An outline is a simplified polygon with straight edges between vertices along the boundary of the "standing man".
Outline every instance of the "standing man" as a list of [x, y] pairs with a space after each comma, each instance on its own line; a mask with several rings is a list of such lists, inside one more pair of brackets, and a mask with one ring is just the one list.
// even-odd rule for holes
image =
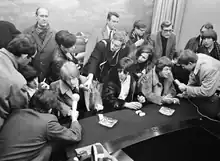
[[220, 91], [220, 61], [217, 60], [212, 57], [205, 54], [201, 54], [201, 53], [196, 54], [190, 50], [184, 50], [180, 55], [178, 59], [178, 64], [179, 64], [185, 69], [191, 72], [187, 86], [183, 83], [178, 83], [179, 89], [183, 92], [183, 96], [191, 98], [198, 107], [201, 112], [202, 113], [212, 118], [220, 120], [220, 97], [218, 96]]
[[191, 38], [187, 43], [185, 47], [185, 50], [188, 49], [192, 50], [193, 52], [197, 53], [200, 48], [202, 45], [202, 36], [204, 32], [210, 29], [213, 29], [213, 25], [211, 23], [207, 23], [203, 25], [202, 26], [200, 29], [200, 35], [196, 37]]
[[109, 12], [107, 16], [107, 21], [105, 27], [100, 30], [95, 31], [94, 34], [92, 34], [88, 40], [86, 47], [86, 49], [84, 57], [84, 66], [87, 63], [89, 58], [90, 58], [91, 54], [95, 47], [96, 43], [102, 40], [103, 39], [110, 39], [115, 31], [116, 31], [116, 28], [119, 22], [119, 14], [115, 12]]
[[156, 62], [156, 60], [163, 56], [166, 56], [172, 60], [174, 52], [175, 52], [176, 48], [176, 36], [173, 32], [173, 27], [171, 22], [169, 21], [163, 21], [161, 25], [161, 31], [157, 32], [156, 34], [152, 35], [152, 39], [154, 44], [155, 50], [155, 55], [153, 57], [153, 61]]
[[24, 30], [24, 33], [27, 33], [32, 35], [36, 42], [37, 46], [37, 53], [33, 59], [32, 62], [33, 66], [36, 68], [39, 73], [39, 80], [40, 82], [44, 80], [43, 79], [47, 77], [49, 70], [49, 66], [52, 60], [53, 53], [54, 53], [56, 48], [55, 35], [55, 31], [51, 29], [48, 21], [49, 13], [49, 12], [47, 9], [43, 8], [38, 8], [36, 11], [36, 17], [37, 23], [34, 25]]

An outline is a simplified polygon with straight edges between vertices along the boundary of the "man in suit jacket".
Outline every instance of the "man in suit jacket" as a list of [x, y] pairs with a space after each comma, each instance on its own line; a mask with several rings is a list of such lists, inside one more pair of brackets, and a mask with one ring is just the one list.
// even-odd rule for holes
[[49, 66], [52, 60], [53, 53], [55, 52], [56, 47], [55, 36], [55, 32], [54, 30], [50, 28], [50, 26], [48, 22], [49, 11], [47, 9], [43, 8], [38, 8], [36, 11], [37, 23], [34, 25], [24, 30], [24, 34], [25, 33], [32, 35], [37, 45], [37, 53], [33, 59], [32, 62], [33, 65], [40, 74], [39, 79], [40, 82], [42, 82], [44, 78], [46, 78], [49, 71]]
[[0, 21], [0, 49], [2, 48], [6, 48], [9, 42], [19, 34], [22, 33], [17, 29], [16, 29], [15, 25], [7, 21]]
[[57, 95], [54, 91], [45, 89], [39, 89], [33, 96], [30, 101], [29, 109], [23, 109], [14, 111], [7, 120], [4, 125], [0, 134], [0, 160], [3, 161], [48, 161], [50, 157], [52, 152], [56, 149], [59, 143], [66, 144], [66, 143], [73, 144], [81, 140], [81, 127], [77, 120], [78, 116], [78, 111], [71, 111], [72, 122], [70, 128], [67, 128], [59, 124], [57, 117], [50, 113], [59, 109], [60, 105], [58, 100]]
[[183, 92], [183, 96], [192, 98], [197, 101], [196, 102], [196, 103], [203, 113], [211, 117], [216, 118], [218, 114], [220, 111], [220, 98], [216, 96], [219, 93], [220, 89], [220, 61], [209, 56], [208, 55], [199, 53], [197, 54], [188, 49], [189, 50], [184, 50], [180, 55], [178, 59], [178, 64], [179, 64], [185, 69], [191, 72], [187, 86], [183, 83], [179, 83], [179, 89]]
[[156, 60], [163, 56], [166, 56], [172, 60], [173, 56], [174, 51], [175, 53], [176, 47], [176, 37], [174, 33], [171, 31], [173, 31], [172, 27], [172, 23], [169, 21], [163, 21], [161, 25], [161, 31], [157, 32], [157, 33], [152, 35], [152, 38], [155, 50], [155, 55], [153, 57], [153, 61], [156, 62]]
[[111, 38], [116, 29], [117, 25], [119, 22], [119, 14], [115, 12], [109, 12], [107, 16], [107, 21], [105, 27], [100, 30], [95, 31], [89, 38], [87, 43], [86, 46], [86, 50], [84, 54], [84, 66], [87, 63], [89, 58], [90, 58], [91, 54], [95, 47], [96, 43], [102, 40], [103, 39], [107, 39]]

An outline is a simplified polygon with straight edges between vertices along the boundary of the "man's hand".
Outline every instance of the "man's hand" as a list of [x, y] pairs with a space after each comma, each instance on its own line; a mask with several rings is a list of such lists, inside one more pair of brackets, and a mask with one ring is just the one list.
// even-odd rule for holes
[[145, 103], [146, 101], [145, 97], [143, 96], [139, 96], [138, 94], [137, 99], [140, 103]]
[[183, 92], [186, 91], [187, 85], [183, 84], [185, 83], [180, 83], [178, 87], [182, 93]]
[[125, 107], [130, 109], [137, 110], [141, 108], [142, 106], [143, 105], [139, 102], [126, 102], [124, 105]]
[[177, 98], [173, 98], [173, 103], [176, 104], [180, 104], [180, 100]]
[[144, 39], [141, 39], [135, 42], [135, 46], [137, 47], [141, 46], [144, 42]]
[[45, 84], [46, 77], [39, 85], [40, 88], [43, 89], [49, 89], [50, 87], [46, 82]]
[[87, 77], [87, 79], [84, 84], [83, 84], [85, 88], [90, 89], [92, 84], [93, 78], [93, 74], [89, 74]]

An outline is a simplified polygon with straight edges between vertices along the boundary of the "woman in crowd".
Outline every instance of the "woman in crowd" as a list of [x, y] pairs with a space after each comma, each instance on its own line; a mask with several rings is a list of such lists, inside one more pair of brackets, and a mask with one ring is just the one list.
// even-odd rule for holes
[[131, 67], [133, 63], [133, 60], [127, 57], [123, 57], [120, 61], [117, 67], [112, 68], [109, 74], [109, 78], [108, 81], [104, 82], [102, 98], [103, 98], [104, 112], [108, 112], [114, 110], [127, 108], [136, 110], [141, 108], [142, 104], [138, 101], [134, 101], [136, 88], [136, 82], [131, 73], [132, 70]]
[[146, 46], [142, 46], [137, 52], [136, 55], [137, 61], [136, 59], [136, 64], [133, 65], [134, 71], [134, 75], [136, 80], [137, 80], [143, 75], [147, 73], [153, 68], [154, 64], [152, 62], [152, 56], [154, 53], [153, 46], [149, 45], [144, 45]]
[[147, 100], [148, 101], [159, 105], [166, 104], [179, 103], [179, 101], [176, 97], [175, 99], [174, 97], [176, 93], [173, 83], [173, 78], [171, 70], [172, 64], [171, 60], [168, 57], [164, 56], [157, 60], [157, 61], [154, 68], [151, 70], [140, 79], [138, 83], [138, 86], [141, 92], [145, 97]]

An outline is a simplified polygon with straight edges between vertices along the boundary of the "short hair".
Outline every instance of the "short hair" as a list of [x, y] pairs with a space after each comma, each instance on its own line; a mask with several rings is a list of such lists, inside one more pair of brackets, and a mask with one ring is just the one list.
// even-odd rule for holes
[[32, 81], [36, 78], [38, 77], [38, 73], [36, 69], [32, 66], [28, 65], [23, 65], [25, 66], [21, 66], [19, 70], [19, 71], [24, 77], [27, 81], [27, 82], [31, 82]]
[[7, 50], [16, 56], [19, 57], [23, 54], [28, 54], [29, 57], [33, 56], [35, 54], [36, 50], [36, 44], [32, 36], [28, 34], [20, 34], [14, 38], [7, 46]]
[[202, 26], [200, 29], [201, 32], [202, 28], [210, 29], [214, 29], [214, 28], [212, 24], [208, 22], [209, 23], [207, 23], [203, 25]]
[[50, 89], [38, 89], [31, 98], [29, 104], [29, 108], [41, 113], [48, 113], [49, 109], [56, 110], [60, 111], [61, 107], [58, 97], [58, 93]]
[[178, 50], [174, 52], [173, 55], [173, 59], [177, 59], [180, 55], [180, 53], [184, 50]]
[[76, 64], [70, 61], [65, 61], [60, 70], [60, 76], [61, 80], [65, 80], [64, 81], [71, 76], [75, 77], [79, 77], [80, 73], [80, 72], [77, 67]]
[[133, 27], [134, 28], [140, 29], [141, 28], [147, 28], [147, 26], [142, 20], [138, 20], [134, 22]]
[[120, 17], [118, 13], [116, 12], [108, 12], [107, 16], [107, 20], [111, 20], [111, 17], [114, 16], [118, 18]]
[[125, 31], [115, 31], [113, 34], [113, 35], [112, 39], [117, 40], [122, 42], [122, 44], [125, 44], [127, 39], [126, 38], [127, 36]]
[[167, 21], [163, 21], [161, 24], [161, 29], [165, 28], [163, 27], [168, 27], [172, 25], [171, 21], [165, 20]]
[[131, 58], [127, 57], [123, 57], [125, 58], [122, 58], [119, 62], [117, 69], [123, 69], [124, 71], [131, 72], [132, 70], [132, 68], [131, 68], [134, 63], [134, 62]]
[[198, 59], [198, 56], [192, 51], [188, 49], [187, 50], [183, 50], [180, 54], [180, 56], [178, 58], [177, 63], [180, 64], [188, 65], [191, 61], [191, 63], [196, 63]]
[[148, 60], [151, 61], [153, 56], [155, 52], [154, 47], [151, 45], [145, 45], [141, 47], [137, 50], [136, 57], [137, 58], [143, 53], [149, 53], [149, 55]]
[[204, 31], [204, 33], [202, 35], [202, 39], [209, 38], [211, 38], [215, 41], [217, 41], [217, 33], [212, 29], [211, 29]]
[[61, 45], [65, 47], [65, 48], [69, 48], [73, 46], [74, 44], [75, 46], [76, 40], [76, 36], [74, 34], [70, 33], [66, 30], [62, 30], [58, 32], [57, 32], [55, 36], [55, 39], [58, 45], [61, 46]]
[[155, 69], [156, 73], [158, 73], [163, 70], [163, 68], [167, 66], [168, 67], [172, 67], [172, 65], [173, 65], [171, 61], [168, 57], [164, 56], [162, 57], [161, 57], [156, 61], [155, 65]]
[[38, 7], [35, 12], [35, 15], [38, 16], [38, 13], [40, 9], [44, 9], [48, 11], [48, 15], [49, 14], [49, 10], [45, 8], [41, 7]]

